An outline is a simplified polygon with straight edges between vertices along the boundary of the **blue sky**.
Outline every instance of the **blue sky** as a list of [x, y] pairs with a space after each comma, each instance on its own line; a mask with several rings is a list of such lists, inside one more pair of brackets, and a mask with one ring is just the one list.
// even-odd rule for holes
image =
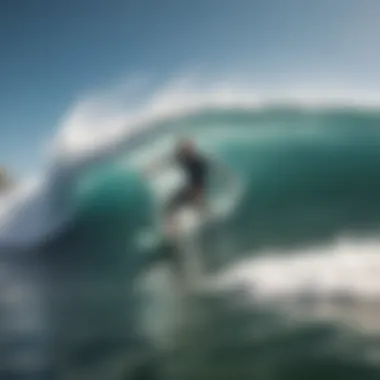
[[108, 85], [127, 75], [136, 73], [150, 75], [155, 86], [168, 80], [179, 72], [200, 66], [204, 72], [223, 77], [223, 73], [236, 73], [264, 86], [291, 86], [296, 82], [311, 87], [321, 83], [332, 86], [343, 85], [351, 88], [376, 89], [380, 84], [380, 47], [378, 40], [380, 29], [380, 2], [376, 0], [53, 0], [1, 0], [0, 5], [0, 163], [16, 174], [34, 170], [42, 161], [41, 151], [44, 141], [55, 133], [64, 114], [78, 98]]

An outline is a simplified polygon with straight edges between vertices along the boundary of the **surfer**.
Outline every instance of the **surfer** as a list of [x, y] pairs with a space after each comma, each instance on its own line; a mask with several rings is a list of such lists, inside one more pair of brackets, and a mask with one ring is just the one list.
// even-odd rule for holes
[[[174, 155], [171, 160], [182, 169], [185, 175], [185, 183], [165, 205], [165, 222], [166, 232], [172, 234], [175, 227], [175, 215], [178, 210], [183, 207], [189, 205], [196, 207], [202, 213], [206, 212], [205, 193], [208, 176], [214, 165], [214, 161], [207, 157], [198, 150], [194, 142], [188, 138], [182, 138], [177, 144]], [[155, 171], [165, 165], [166, 161], [156, 163], [149, 168], [147, 172]]]

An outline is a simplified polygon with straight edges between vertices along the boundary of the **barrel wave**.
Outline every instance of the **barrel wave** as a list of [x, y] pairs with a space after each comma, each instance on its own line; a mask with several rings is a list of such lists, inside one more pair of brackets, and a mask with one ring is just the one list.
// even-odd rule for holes
[[380, 162], [378, 119], [377, 113], [354, 110], [327, 110], [307, 111], [300, 109], [279, 109], [259, 111], [224, 110], [220, 109], [174, 119], [162, 127], [162, 134], [155, 132], [154, 141], [141, 142], [139, 146], [117, 155], [103, 164], [82, 173], [71, 190], [72, 202], [75, 211], [75, 224], [83, 226], [95, 222], [100, 231], [107, 228], [121, 231], [120, 240], [133, 236], [133, 231], [138, 229], [151, 218], [150, 206], [154, 200], [139, 170], [139, 165], [169, 151], [176, 136], [184, 134], [193, 136], [204, 150], [212, 152], [228, 163], [242, 180], [245, 187], [244, 198], [221, 235], [229, 241], [230, 251], [225, 253], [227, 260], [235, 260], [247, 252], [259, 252], [275, 247], [285, 250], [298, 245], [308, 246], [325, 243], [343, 236], [365, 236], [376, 232], [379, 222], [378, 213], [380, 202], [378, 197], [380, 182], [377, 173]]

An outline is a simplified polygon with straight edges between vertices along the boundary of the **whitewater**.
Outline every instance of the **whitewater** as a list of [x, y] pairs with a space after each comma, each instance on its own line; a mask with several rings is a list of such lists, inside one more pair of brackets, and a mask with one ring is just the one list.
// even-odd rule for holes
[[[201, 90], [172, 84], [139, 105], [128, 106], [128, 97], [121, 97], [117, 91], [84, 99], [69, 110], [57, 135], [49, 144], [49, 166], [38, 176], [0, 199], [0, 246], [10, 272], [25, 274], [16, 277], [26, 287], [37, 288], [38, 302], [45, 302], [49, 322], [44, 327], [61, 342], [63, 355], [87, 349], [90, 340], [107, 347], [106, 340], [115, 350], [115, 340], [142, 341], [130, 331], [136, 328], [154, 346], [160, 345], [173, 326], [174, 304], [173, 285], [165, 259], [171, 255], [163, 246], [145, 253], [136, 244], [136, 236], [153, 221], [154, 197], [140, 171], [145, 165], [166, 153], [179, 135], [193, 136], [202, 149], [224, 160], [244, 183], [244, 197], [230, 218], [205, 230], [202, 243], [210, 283], [215, 291], [226, 294], [236, 288], [245, 304], [276, 308], [283, 315], [321, 319], [319, 309], [313, 313], [309, 305], [323, 305], [324, 319], [340, 325], [347, 315], [340, 307], [362, 308], [363, 303], [376, 305], [380, 292], [378, 277], [380, 269], [378, 230], [380, 226], [380, 155], [379, 102], [373, 97], [297, 92], [258, 95], [248, 90], [235, 90], [223, 85]], [[365, 330], [364, 312], [356, 319], [345, 325]], [[69, 310], [81, 318], [58, 316], [58, 310]], [[32, 263], [33, 271], [21, 269], [18, 261]], [[136, 293], [136, 280], [143, 284], [144, 292]], [[86, 323], [86, 316], [98, 314], [93, 323]], [[15, 316], [24, 301], [14, 302]], [[4, 288], [17, 286], [4, 278]], [[165, 177], [159, 185], [165, 187], [171, 180]], [[45, 273], [37, 282], [35, 271]]]

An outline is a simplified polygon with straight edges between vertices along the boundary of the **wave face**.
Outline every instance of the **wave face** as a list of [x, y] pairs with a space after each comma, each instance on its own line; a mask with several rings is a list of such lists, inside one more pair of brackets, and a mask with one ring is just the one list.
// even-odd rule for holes
[[[136, 246], [136, 236], [153, 218], [154, 196], [139, 171], [146, 163], [167, 152], [177, 135], [192, 135], [202, 148], [220, 157], [236, 172], [244, 186], [244, 197], [229, 219], [205, 231], [203, 242], [208, 269], [212, 272], [252, 256], [259, 257], [273, 249], [285, 256], [291, 250], [307, 256], [307, 248], [329, 244], [343, 237], [357, 240], [375, 236], [380, 226], [380, 128], [380, 112], [353, 108], [328, 108], [308, 109], [300, 107], [231, 108], [213, 107], [150, 122], [145, 134], [124, 140], [114, 149], [101, 154], [94, 153], [89, 164], [61, 169], [47, 187], [51, 206], [42, 225], [52, 226], [51, 220], [56, 220], [54, 234], [48, 239], [42, 237], [39, 243], [38, 256], [43, 256], [50, 273], [50, 287], [55, 291], [51, 306], [58, 302], [61, 308], [68, 307], [74, 315], [97, 315], [93, 323], [59, 317], [52, 317], [57, 331], [65, 332], [63, 343], [73, 355], [81, 356], [88, 348], [85, 343], [92, 335], [97, 346], [91, 357], [108, 344], [111, 351], [138, 338], [131, 333], [140, 322], [139, 311], [144, 298], [135, 294], [132, 284], [137, 277], [142, 278], [147, 269], [147, 263], [155, 257], [165, 257], [166, 251], [144, 252]], [[264, 284], [268, 282], [264, 272], [254, 278]], [[276, 270], [283, 273], [279, 263]], [[43, 236], [39, 231], [34, 237]], [[288, 271], [291, 278], [295, 272]]]
[[127, 231], [137, 230], [150, 218], [152, 195], [139, 173], [139, 166], [170, 149], [170, 139], [178, 133], [194, 136], [200, 146], [225, 160], [235, 171], [242, 180], [245, 187], [245, 196], [228, 225], [228, 233], [223, 232], [222, 237], [229, 240], [227, 259], [234, 259], [239, 253], [276, 247], [283, 249], [300, 244], [310, 245], [328, 242], [341, 236], [355, 236], [371, 234], [378, 229], [380, 202], [379, 196], [380, 182], [377, 174], [380, 163], [380, 134], [377, 127], [379, 114], [352, 110], [329, 110], [307, 111], [299, 109], [269, 109], [260, 111], [224, 110], [220, 109], [178, 118], [160, 126], [162, 133], [156, 133], [153, 140], [146, 136], [146, 140], [126, 152], [122, 151], [107, 161], [82, 173], [71, 190], [71, 206], [75, 211], [73, 223], [79, 228], [87, 227], [91, 237], [104, 229], [120, 230], [122, 240], [133, 235]]

